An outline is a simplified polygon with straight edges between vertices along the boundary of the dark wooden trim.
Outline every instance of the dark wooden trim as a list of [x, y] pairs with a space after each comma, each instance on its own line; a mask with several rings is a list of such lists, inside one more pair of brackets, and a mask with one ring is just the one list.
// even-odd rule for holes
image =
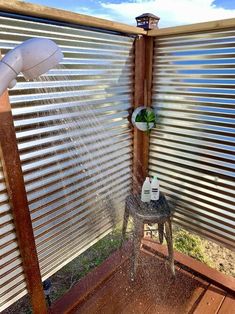
[[83, 278], [74, 286], [51, 306], [50, 311], [51, 314], [67, 314], [71, 312], [82, 302], [91, 294], [93, 293], [113, 275], [117, 269], [119, 267], [130, 258], [131, 242], [126, 242], [122, 249], [115, 252], [99, 266], [89, 273]]
[[[140, 106], [151, 106], [152, 78], [152, 71], [153, 49], [153, 38], [149, 38], [146, 36], [142, 36], [135, 39], [135, 61], [134, 90], [133, 107], [134, 109]], [[133, 193], [140, 193], [141, 187], [143, 183], [146, 176], [148, 176], [148, 168], [149, 146], [149, 135], [145, 132], [140, 131], [134, 128], [133, 167]]]
[[[205, 279], [211, 283], [216, 285], [221, 288], [235, 295], [235, 280], [232, 276], [228, 276], [216, 270], [211, 268], [205, 264], [194, 259], [179, 252], [174, 251], [174, 255], [175, 263], [188, 270], [194, 273], [199, 277]], [[153, 253], [157, 255], [164, 256], [168, 256], [167, 246], [161, 245], [151, 239], [144, 238], [142, 241], [144, 249]]]
[[23, 265], [28, 290], [31, 300], [34, 313], [42, 314], [47, 313], [47, 308], [43, 291], [37, 255], [32, 226], [24, 183], [19, 154], [16, 139], [15, 129], [13, 124], [13, 120], [10, 103], [9, 102], [8, 92], [6, 91], [0, 98], [0, 145], [1, 147], [0, 152], [3, 169], [11, 205], [16, 232]]

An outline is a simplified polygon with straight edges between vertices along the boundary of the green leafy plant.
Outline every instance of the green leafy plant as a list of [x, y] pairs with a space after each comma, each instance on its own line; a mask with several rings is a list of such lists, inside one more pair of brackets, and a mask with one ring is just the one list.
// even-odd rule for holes
[[137, 115], [135, 121], [136, 122], [143, 122], [147, 124], [147, 131], [149, 134], [151, 127], [150, 129], [150, 124], [152, 124], [153, 123], [155, 127], [156, 121], [156, 117], [154, 111], [150, 110], [152, 109], [145, 108], [147, 109], [142, 109]]

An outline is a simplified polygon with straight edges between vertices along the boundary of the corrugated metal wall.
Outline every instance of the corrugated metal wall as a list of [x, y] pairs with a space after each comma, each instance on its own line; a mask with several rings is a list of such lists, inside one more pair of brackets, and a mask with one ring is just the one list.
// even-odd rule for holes
[[[132, 133], [127, 119], [132, 100], [133, 68], [133, 38], [127, 36], [49, 24], [8, 17], [0, 17], [0, 47], [3, 55], [18, 44], [32, 37], [42, 37], [54, 39], [62, 49], [65, 56], [62, 67], [50, 71], [48, 75], [42, 79], [32, 82], [26, 82], [22, 77], [18, 77], [18, 83], [14, 89], [10, 91], [10, 98], [27, 193], [43, 281], [110, 231], [123, 207], [123, 202], [131, 186]], [[2, 182], [0, 211], [2, 224], [0, 225], [1, 253], [0, 258], [7, 258], [5, 268], [1, 269], [1, 295], [0, 310], [9, 305], [7, 301], [11, 298], [10, 304], [25, 293], [25, 284], [9, 205], [5, 186]], [[11, 289], [14, 283], [15, 290]]]
[[152, 131], [149, 163], [150, 173], [157, 173], [161, 181], [162, 190], [167, 194], [175, 209], [175, 222], [184, 227], [214, 240], [230, 248], [235, 248], [234, 228], [235, 200], [234, 192], [235, 178], [235, 83], [235, 30], [230, 30], [194, 34], [160, 37], [155, 40], [154, 61], [154, 68], [153, 105], [160, 117], [159, 127]]
[[20, 253], [18, 247], [16, 236], [11, 209], [9, 202], [9, 199], [1, 164], [0, 169], [0, 311], [14, 302], [19, 298], [26, 294], [26, 287], [25, 278], [23, 273], [22, 262], [20, 257]]

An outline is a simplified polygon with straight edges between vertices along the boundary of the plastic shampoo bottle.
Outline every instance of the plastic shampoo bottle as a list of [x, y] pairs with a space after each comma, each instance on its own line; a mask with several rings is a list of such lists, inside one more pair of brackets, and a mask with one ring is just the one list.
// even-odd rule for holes
[[141, 201], [144, 202], [150, 202], [150, 193], [151, 187], [150, 178], [148, 177], [147, 176], [143, 184], [142, 188], [141, 197]]
[[160, 188], [159, 181], [155, 175], [151, 183], [151, 200], [156, 201], [159, 199]]

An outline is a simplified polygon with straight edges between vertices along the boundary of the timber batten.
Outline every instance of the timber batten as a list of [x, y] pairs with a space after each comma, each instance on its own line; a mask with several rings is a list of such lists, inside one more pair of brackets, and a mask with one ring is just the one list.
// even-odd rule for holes
[[68, 11], [59, 9], [52, 8], [35, 4], [28, 3], [21, 1], [13, 0], [9, 1], [5, 0], [1, 0], [0, 5], [0, 11], [14, 13], [42, 18], [59, 21], [63, 22], [70, 23], [92, 27], [120, 32], [132, 34], [147, 34], [147, 32], [140, 28], [121, 23], [115, 22], [108, 20], [103, 19], [89, 16]]

